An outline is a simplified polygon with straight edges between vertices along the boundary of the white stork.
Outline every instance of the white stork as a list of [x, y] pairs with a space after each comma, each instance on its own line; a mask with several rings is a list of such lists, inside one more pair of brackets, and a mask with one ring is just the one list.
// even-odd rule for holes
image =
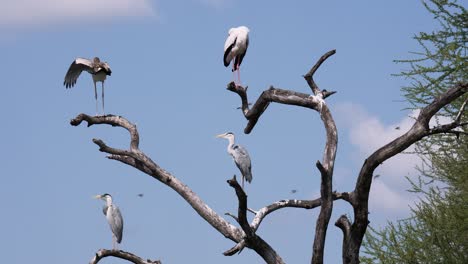
[[240, 83], [240, 66], [245, 55], [249, 44], [249, 30], [246, 26], [241, 26], [236, 28], [231, 28], [229, 31], [228, 37], [226, 40], [224, 47], [224, 56], [223, 60], [225, 68], [228, 67], [231, 61], [235, 59], [232, 70], [233, 72], [237, 71], [239, 85]]
[[73, 87], [76, 83], [78, 78], [83, 70], [84, 70], [91, 74], [94, 84], [96, 104], [96, 116], [98, 113], [98, 104], [96, 83], [101, 81], [102, 85], [102, 102], [103, 112], [105, 115], [104, 106], [104, 82], [106, 79], [107, 75], [111, 75], [112, 72], [107, 62], [101, 62], [98, 57], [94, 57], [93, 60], [82, 58], [78, 58], [73, 61], [69, 68], [67, 72], [64, 80], [64, 84], [67, 89]]

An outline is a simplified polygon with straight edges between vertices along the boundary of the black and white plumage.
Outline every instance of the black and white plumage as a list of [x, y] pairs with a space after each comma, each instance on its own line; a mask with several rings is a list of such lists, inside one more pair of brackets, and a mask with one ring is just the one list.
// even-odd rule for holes
[[117, 248], [116, 243], [121, 243], [122, 239], [123, 231], [123, 219], [121, 213], [119, 209], [116, 205], [112, 203], [112, 196], [108, 193], [100, 195], [95, 196], [96, 199], [103, 199], [106, 203], [103, 208], [103, 212], [108, 222], [112, 232], [113, 242], [113, 249], [116, 250]]
[[235, 163], [239, 169], [242, 175], [242, 189], [244, 186], [244, 179], [249, 183], [252, 181], [251, 162], [250, 156], [245, 148], [239, 145], [235, 144], [235, 137], [232, 132], [229, 132], [215, 136], [219, 138], [226, 138], [229, 142], [227, 149], [227, 151], [233, 158]]
[[67, 89], [72, 87], [76, 84], [77, 80], [80, 75], [82, 71], [86, 71], [91, 74], [94, 84], [96, 104], [96, 112], [98, 112], [97, 90], [96, 85], [97, 81], [102, 83], [102, 101], [103, 111], [105, 114], [104, 107], [104, 82], [106, 79], [107, 75], [111, 75], [112, 72], [107, 62], [101, 62], [99, 58], [96, 57], [91, 60], [83, 58], [78, 58], [73, 61], [68, 70], [65, 76], [64, 81], [64, 85]]
[[235, 28], [231, 28], [229, 31], [228, 37], [225, 42], [224, 49], [224, 55], [223, 60], [225, 68], [226, 66], [227, 68], [234, 58], [234, 62], [232, 71], [238, 71], [238, 77], [240, 83], [240, 66], [247, 51], [249, 43], [249, 30], [246, 26], [242, 26]]

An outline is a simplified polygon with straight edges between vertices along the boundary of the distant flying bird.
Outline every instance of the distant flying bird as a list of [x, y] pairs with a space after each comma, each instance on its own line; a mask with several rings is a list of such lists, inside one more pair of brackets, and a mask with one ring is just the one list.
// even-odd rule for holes
[[69, 68], [67, 72], [64, 80], [64, 84], [67, 89], [72, 87], [76, 84], [77, 80], [80, 75], [82, 71], [86, 71], [91, 74], [94, 84], [96, 104], [96, 116], [98, 112], [98, 104], [96, 83], [101, 81], [102, 85], [102, 102], [103, 112], [105, 115], [104, 106], [104, 82], [106, 79], [107, 75], [111, 75], [112, 72], [107, 62], [101, 62], [99, 58], [96, 57], [92, 60], [82, 58], [78, 58], [73, 61]]
[[297, 191], [298, 190], [294, 189], [290, 191], [292, 194], [296, 193]]
[[137, 196], [141, 198], [145, 196], [144, 195], [143, 193], [139, 193]]
[[239, 85], [240, 83], [240, 66], [247, 51], [249, 43], [249, 30], [246, 26], [242, 26], [235, 28], [231, 28], [229, 31], [228, 37], [225, 42], [224, 49], [224, 54], [223, 61], [225, 67], [228, 67], [232, 60], [235, 59], [232, 70], [233, 72], [237, 71]]
[[242, 175], [242, 188], [244, 188], [244, 178], [249, 184], [252, 180], [251, 165], [251, 160], [247, 150], [243, 147], [234, 143], [235, 137], [232, 132], [228, 132], [223, 134], [218, 135], [215, 137], [228, 139], [229, 143], [227, 148], [227, 152], [233, 157], [235, 163], [239, 169]]
[[121, 243], [122, 239], [123, 229], [123, 219], [119, 209], [116, 205], [112, 203], [112, 195], [105, 193], [107, 194], [97, 195], [93, 198], [104, 200], [106, 203], [103, 208], [103, 212], [106, 217], [109, 224], [112, 232], [113, 242], [113, 249], [116, 250], [117, 248], [116, 243]]

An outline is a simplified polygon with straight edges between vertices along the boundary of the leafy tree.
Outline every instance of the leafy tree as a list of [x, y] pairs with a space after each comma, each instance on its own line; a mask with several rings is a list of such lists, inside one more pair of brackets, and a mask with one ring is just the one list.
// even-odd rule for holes
[[[420, 194], [422, 197], [418, 204], [412, 209], [410, 218], [391, 223], [382, 230], [370, 229], [366, 236], [364, 251], [368, 256], [361, 259], [365, 263], [468, 263], [468, 158], [467, 117], [462, 114], [468, 96], [464, 95], [446, 106], [435, 118], [437, 123], [447, 119], [458, 120], [463, 125], [456, 130], [428, 137], [416, 143], [416, 151], [424, 161], [419, 170], [421, 175], [417, 182], [413, 182], [411, 191]], [[410, 70], [398, 74], [411, 80], [410, 86], [401, 88], [412, 109], [417, 109], [428, 104], [431, 99], [444, 92], [457, 83], [466, 83], [468, 73], [467, 48], [468, 15], [465, 8], [456, 1], [437, 0], [422, 3], [440, 24], [440, 29], [430, 33], [420, 33], [415, 36], [423, 51], [414, 53], [418, 58], [407, 60], [400, 60], [396, 62], [410, 64]]]

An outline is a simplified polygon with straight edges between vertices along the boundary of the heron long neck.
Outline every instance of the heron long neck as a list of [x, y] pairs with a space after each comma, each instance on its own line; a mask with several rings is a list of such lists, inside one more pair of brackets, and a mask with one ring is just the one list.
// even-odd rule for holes
[[232, 137], [227, 138], [229, 141], [229, 143], [227, 147], [227, 151], [230, 155], [231, 154], [233, 146], [234, 146], [234, 138]]
[[112, 205], [112, 198], [110, 197], [106, 197], [106, 204], [108, 207]]

